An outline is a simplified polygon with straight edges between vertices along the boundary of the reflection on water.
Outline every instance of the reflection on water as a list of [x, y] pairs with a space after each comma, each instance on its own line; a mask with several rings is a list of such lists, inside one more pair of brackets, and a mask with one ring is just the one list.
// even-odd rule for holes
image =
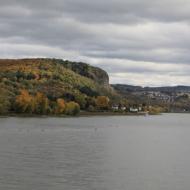
[[189, 115], [181, 114], [167, 114], [169, 115], [145, 117], [134, 117], [116, 116], [114, 117], [68, 118], [0, 118], [0, 189], [5, 190], [88, 190], [178, 190], [186, 190], [190, 188], [189, 175], [190, 177], [190, 167], [189, 163], [190, 157], [190, 119]]

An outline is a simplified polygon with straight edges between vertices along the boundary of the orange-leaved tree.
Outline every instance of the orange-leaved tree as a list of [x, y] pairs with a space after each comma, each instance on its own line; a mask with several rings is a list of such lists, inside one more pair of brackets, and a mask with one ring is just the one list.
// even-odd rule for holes
[[16, 102], [15, 106], [16, 104], [15, 108], [17, 112], [28, 113], [32, 113], [34, 110], [34, 102], [33, 98], [29, 93], [27, 90], [20, 90], [20, 96], [19, 94], [16, 98], [15, 104]]
[[59, 98], [58, 100], [57, 98], [57, 104], [56, 113], [59, 114], [63, 114], [65, 112], [66, 106], [64, 99]]

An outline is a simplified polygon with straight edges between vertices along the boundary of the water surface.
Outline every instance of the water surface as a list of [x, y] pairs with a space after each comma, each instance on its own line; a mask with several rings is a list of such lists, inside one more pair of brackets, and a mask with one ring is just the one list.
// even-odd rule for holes
[[185, 190], [190, 189], [190, 115], [186, 114], [165, 114], [167, 115], [145, 117], [141, 116], [137, 117], [116, 116], [108, 117], [55, 118], [0, 118], [0, 189], [5, 190]]

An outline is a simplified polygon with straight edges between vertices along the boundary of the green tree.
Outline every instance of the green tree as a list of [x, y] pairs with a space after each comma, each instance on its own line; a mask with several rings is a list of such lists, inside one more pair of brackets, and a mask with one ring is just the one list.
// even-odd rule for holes
[[86, 96], [84, 94], [76, 93], [75, 96], [75, 102], [77, 102], [80, 106], [81, 109], [84, 109], [86, 105]]
[[8, 94], [8, 91], [2, 86], [0, 86], [0, 114], [8, 113], [9, 110], [11, 105], [10, 102]]

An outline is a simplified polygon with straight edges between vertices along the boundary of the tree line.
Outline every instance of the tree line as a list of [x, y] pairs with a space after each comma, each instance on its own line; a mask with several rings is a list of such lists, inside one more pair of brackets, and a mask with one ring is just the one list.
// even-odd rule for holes
[[67, 101], [62, 98], [58, 98], [55, 100], [50, 100], [44, 93], [40, 92], [33, 93], [31, 94], [28, 90], [24, 89], [19, 90], [19, 94], [12, 99], [7, 99], [8, 95], [6, 91], [7, 90], [3, 88], [1, 89], [0, 98], [0, 113], [15, 113], [26, 114], [47, 115], [78, 115], [81, 109], [86, 110], [85, 108], [88, 107], [88, 111], [107, 110], [108, 110], [109, 106], [109, 98], [105, 96], [99, 96], [93, 99], [89, 99], [87, 96], [85, 100], [85, 98], [81, 96], [77, 96], [76, 101]]

